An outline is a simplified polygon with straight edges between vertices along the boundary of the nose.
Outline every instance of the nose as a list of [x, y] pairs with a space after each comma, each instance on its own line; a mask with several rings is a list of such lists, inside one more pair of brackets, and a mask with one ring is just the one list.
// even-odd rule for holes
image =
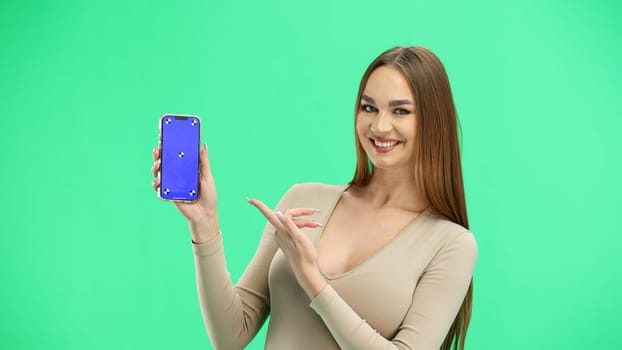
[[392, 123], [391, 116], [381, 112], [380, 111], [374, 119], [371, 125], [371, 132], [376, 135], [388, 134], [392, 128]]

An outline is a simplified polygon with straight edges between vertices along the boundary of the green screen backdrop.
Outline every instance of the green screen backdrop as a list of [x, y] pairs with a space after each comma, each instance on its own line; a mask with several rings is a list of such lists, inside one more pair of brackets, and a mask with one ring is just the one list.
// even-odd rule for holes
[[[159, 201], [150, 186], [151, 149], [157, 144], [157, 120], [162, 113], [198, 114], [203, 119], [203, 140], [208, 143], [220, 201], [219, 210], [229, 268], [236, 281], [254, 252], [265, 220], [243, 200], [246, 195], [273, 205], [294, 182], [344, 183], [350, 180], [354, 169], [353, 110], [357, 85], [366, 66], [377, 54], [395, 45], [423, 45], [434, 51], [447, 67], [462, 127], [463, 162], [470, 222], [480, 250], [474, 278], [474, 308], [467, 349], [622, 349], [620, 316], [622, 225], [621, 185], [622, 7], [619, 1], [325, 1], [4, 1], [0, 2], [0, 194], [0, 349], [210, 349], [197, 300], [190, 236], [185, 222], [171, 204]], [[248, 348], [262, 349], [265, 327]]]

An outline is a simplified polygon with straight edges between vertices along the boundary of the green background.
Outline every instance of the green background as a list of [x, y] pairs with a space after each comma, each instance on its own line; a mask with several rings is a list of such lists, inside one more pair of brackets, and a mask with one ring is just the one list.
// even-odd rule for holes
[[[425, 45], [442, 59], [450, 77], [463, 132], [463, 162], [470, 222], [481, 249], [475, 273], [474, 311], [467, 344], [469, 349], [622, 349], [620, 257], [622, 226], [621, 108], [622, 8], [619, 1], [325, 1], [131, 1], [1, 1], [0, 5], [0, 134], [1, 233], [0, 238], [0, 349], [209, 349], [210, 345], [202, 321], [195, 288], [193, 258], [187, 225], [171, 204], [159, 201], [150, 186], [151, 149], [157, 144], [158, 118], [163, 113], [197, 114], [203, 118], [203, 137], [208, 142], [220, 200], [219, 209], [230, 271], [236, 281], [254, 252], [265, 220], [243, 200], [245, 196], [259, 198], [273, 206], [290, 184], [302, 182], [344, 183], [350, 180], [354, 169], [353, 108], [358, 81], [368, 63], [383, 50], [396, 45]], [[248, 348], [261, 349], [265, 337], [262, 331]]]

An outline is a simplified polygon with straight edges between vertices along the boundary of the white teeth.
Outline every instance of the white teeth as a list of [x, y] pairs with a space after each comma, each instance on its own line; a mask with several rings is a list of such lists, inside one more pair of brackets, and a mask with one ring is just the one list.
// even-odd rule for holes
[[399, 141], [384, 142], [380, 142], [375, 139], [372, 139], [375, 145], [382, 148], [386, 148], [391, 147], [397, 144], [398, 142]]

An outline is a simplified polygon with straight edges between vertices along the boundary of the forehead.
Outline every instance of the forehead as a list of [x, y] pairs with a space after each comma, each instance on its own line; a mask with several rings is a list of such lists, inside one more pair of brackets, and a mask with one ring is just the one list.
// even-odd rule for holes
[[400, 71], [395, 68], [387, 66], [381, 66], [374, 70], [370, 76], [367, 82], [363, 93], [373, 98], [380, 103], [380, 101], [387, 101], [399, 99], [408, 99], [413, 100], [413, 94], [407, 81]]

